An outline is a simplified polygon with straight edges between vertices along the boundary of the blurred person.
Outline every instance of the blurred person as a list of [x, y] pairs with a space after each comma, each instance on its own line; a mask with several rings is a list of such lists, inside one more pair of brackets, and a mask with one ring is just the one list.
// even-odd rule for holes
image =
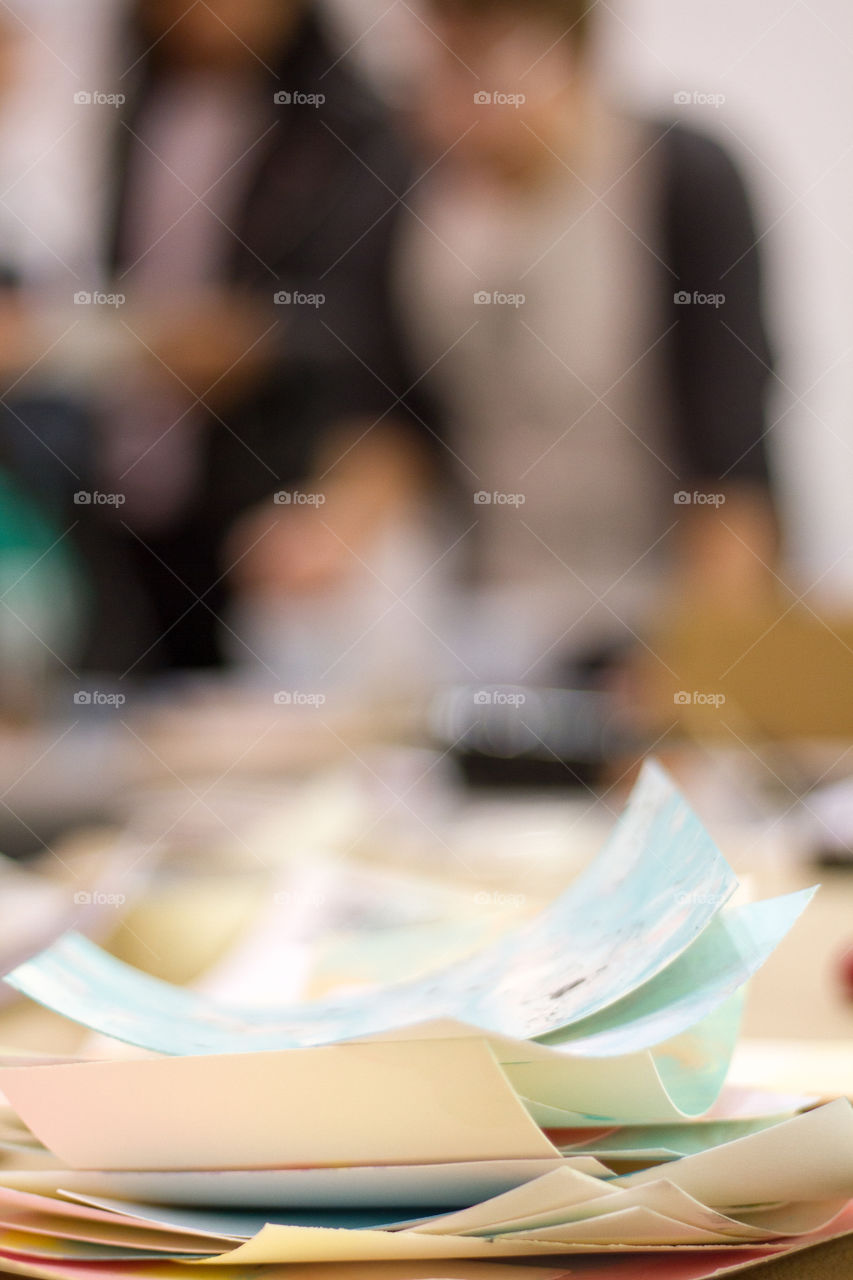
[[246, 651], [227, 619], [244, 560], [256, 566], [244, 580], [261, 575], [267, 539], [279, 546], [293, 589], [325, 579], [326, 544], [300, 532], [317, 525], [293, 491], [311, 495], [312, 474], [322, 486], [323, 519], [340, 541], [357, 550], [392, 509], [407, 503], [429, 469], [420, 416], [401, 398], [408, 384], [389, 304], [390, 251], [398, 220], [397, 194], [408, 182], [408, 160], [387, 114], [333, 46], [310, 0], [217, 0], [187, 7], [183, 0], [138, 0], [129, 41], [128, 103], [115, 139], [113, 291], [126, 300], [117, 317], [128, 338], [122, 373], [108, 382], [101, 402], [100, 488], [121, 496], [100, 553], [101, 609], [89, 663], [105, 668], [146, 671], [216, 665], [224, 659], [224, 637]]
[[642, 119], [608, 103], [598, 84], [590, 47], [594, 6], [583, 0], [430, 0], [427, 16], [436, 54], [417, 119], [429, 160], [438, 160], [418, 186], [401, 261], [400, 293], [414, 349], [448, 408], [448, 440], [461, 461], [461, 485], [474, 496], [471, 570], [482, 608], [479, 651], [499, 675], [505, 660], [491, 637], [502, 632], [518, 649], [501, 674], [510, 679], [548, 670], [563, 652], [585, 657], [631, 643], [669, 599], [698, 608], [771, 593], [778, 538], [765, 447], [765, 393], [772, 362], [761, 307], [758, 235], [739, 173], [721, 146], [681, 123]]
[[[398, 249], [397, 301], [417, 368], [445, 410], [447, 457], [455, 474], [461, 549], [457, 595], [448, 577], [451, 612], [441, 625], [442, 644], [458, 658], [456, 675], [508, 680], [558, 677], [567, 654], [593, 680], [672, 603], [691, 609], [772, 595], [778, 536], [765, 443], [765, 394], [772, 361], [761, 308], [758, 236], [740, 175], [721, 146], [679, 122], [641, 119], [610, 104], [599, 86], [590, 47], [593, 5], [581, 0], [430, 0], [425, 18], [434, 38], [428, 74], [409, 113], [424, 156]], [[286, 542], [265, 545], [268, 579], [292, 588]]]

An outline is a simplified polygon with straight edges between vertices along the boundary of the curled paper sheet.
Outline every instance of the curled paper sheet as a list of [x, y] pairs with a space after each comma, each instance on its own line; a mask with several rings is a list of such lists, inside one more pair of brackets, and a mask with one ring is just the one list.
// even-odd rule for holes
[[[667, 1166], [666, 1177], [704, 1203], [749, 1206], [801, 1200], [825, 1200], [853, 1195], [853, 1109], [847, 1099], [840, 1099], [762, 1131], [682, 1159]], [[618, 1179], [621, 1186], [634, 1186], [654, 1180], [659, 1174], [654, 1170], [643, 1170]]]
[[713, 1012], [757, 972], [808, 905], [817, 890], [807, 889], [779, 897], [724, 909], [685, 952], [653, 980], [599, 1014], [574, 1022], [569, 1027], [544, 1038], [546, 1043], [566, 1045], [574, 1053], [587, 1053], [591, 1056], [617, 1055], [657, 1045], [683, 1032]]
[[440, 1023], [422, 1028], [421, 1039], [388, 1038], [309, 1049], [265, 1053], [73, 1063], [0, 1068], [0, 1087], [34, 1134], [72, 1169], [125, 1170], [239, 1170], [334, 1166], [557, 1159], [562, 1153], [536, 1123], [536, 1106], [552, 1111], [566, 1101], [606, 1115], [621, 1109], [637, 1124], [686, 1119], [666, 1090], [652, 1055], [648, 1052], [617, 1059], [574, 1059], [540, 1044], [494, 1037], [491, 1042], [457, 1024]]
[[[125, 1264], [112, 1266], [108, 1263], [90, 1264], [57, 1260], [48, 1262], [0, 1252], [0, 1266], [4, 1273], [32, 1277], [36, 1280], [164, 1280], [192, 1280], [192, 1275], [183, 1264], [170, 1262]], [[287, 1265], [286, 1269], [269, 1270], [269, 1280], [436, 1280], [435, 1263], [414, 1260], [400, 1263], [376, 1263]], [[566, 1266], [546, 1267], [503, 1263], [497, 1276], [493, 1264], [489, 1262], [450, 1260], [442, 1262], [442, 1280], [566, 1280]], [[244, 1269], [221, 1267], [216, 1271], [216, 1280], [246, 1280], [247, 1274]]]
[[628, 805], [597, 859], [540, 915], [454, 965], [419, 978], [344, 997], [263, 1009], [214, 1003], [200, 995], [164, 984], [118, 962], [73, 933], [16, 969], [5, 979], [19, 991], [91, 1028], [148, 1049], [172, 1054], [245, 1052], [330, 1043], [433, 1018], [449, 1016], [495, 1032], [521, 1038], [544, 1036], [609, 1008], [659, 975], [702, 934], [737, 887], [736, 877], [682, 797], [659, 766], [647, 762]]

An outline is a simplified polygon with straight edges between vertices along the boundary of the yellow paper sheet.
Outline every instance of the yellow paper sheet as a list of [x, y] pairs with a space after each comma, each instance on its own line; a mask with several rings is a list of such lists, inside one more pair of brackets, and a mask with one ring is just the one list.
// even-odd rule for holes
[[456, 1258], [491, 1259], [531, 1256], [553, 1252], [549, 1245], [453, 1236], [425, 1236], [408, 1231], [354, 1230], [268, 1225], [251, 1240], [221, 1255], [186, 1264], [192, 1266], [250, 1266], [297, 1262], [391, 1261]]

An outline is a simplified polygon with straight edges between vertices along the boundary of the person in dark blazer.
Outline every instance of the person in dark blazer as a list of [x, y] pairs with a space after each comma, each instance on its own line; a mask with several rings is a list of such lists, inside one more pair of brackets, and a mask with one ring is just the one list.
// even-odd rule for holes
[[[334, 511], [334, 491], [365, 487], [366, 499], [347, 527], [347, 537], [380, 516], [384, 498], [402, 500], [432, 437], [423, 410], [405, 395], [410, 382], [390, 308], [389, 264], [411, 166], [389, 114], [335, 46], [309, 0], [218, 0], [188, 8], [177, 0], [139, 0], [127, 40], [126, 106], [117, 126], [113, 162], [112, 288], [126, 300], [120, 316], [136, 366], [107, 388], [100, 409], [101, 483], [125, 498], [102, 543], [100, 613], [93, 630], [90, 664], [139, 672], [220, 664], [230, 596], [244, 561], [259, 565], [266, 533], [303, 516], [286, 498], [312, 474], [326, 474], [324, 498]], [[125, 577], [122, 601], [109, 589], [118, 571]]]

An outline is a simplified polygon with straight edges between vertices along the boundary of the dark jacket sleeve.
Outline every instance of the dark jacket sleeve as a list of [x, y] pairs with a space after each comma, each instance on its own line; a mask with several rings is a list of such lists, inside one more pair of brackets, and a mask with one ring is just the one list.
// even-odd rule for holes
[[667, 323], [673, 326], [666, 343], [673, 394], [675, 449], [684, 480], [722, 485], [745, 481], [768, 486], [765, 395], [772, 368], [772, 356], [762, 313], [759, 238], [743, 181], [726, 151], [712, 140], [679, 124], [666, 134], [663, 223], [665, 260], [672, 272], [665, 272]]

